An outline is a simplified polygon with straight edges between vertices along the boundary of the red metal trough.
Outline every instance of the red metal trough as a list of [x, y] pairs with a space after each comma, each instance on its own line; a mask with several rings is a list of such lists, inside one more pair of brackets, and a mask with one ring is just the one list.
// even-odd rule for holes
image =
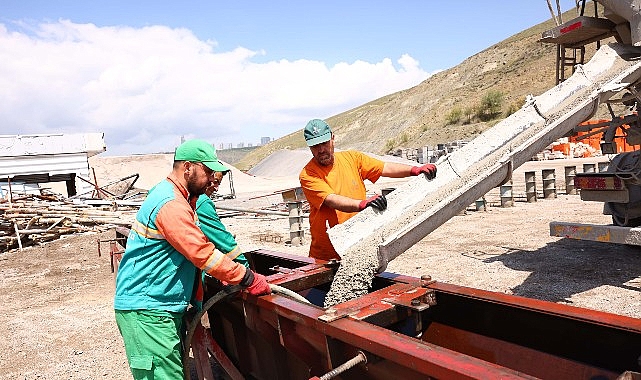
[[[308, 258], [263, 250], [246, 253], [254, 270], [267, 276], [270, 282], [301, 294], [313, 303], [307, 304], [277, 293], [257, 298], [245, 293], [214, 304], [203, 319], [205, 327], [195, 337], [192, 345], [200, 378], [305, 379], [313, 377], [351, 379], [417, 379], [424, 378], [453, 379], [596, 379], [639, 378], [641, 350], [641, 320], [582, 308], [441, 283], [383, 272], [375, 278], [372, 291], [366, 296], [325, 309], [321, 305], [337, 267], [333, 264]], [[208, 278], [206, 282], [206, 298], [215, 295], [220, 288], [216, 280]]]

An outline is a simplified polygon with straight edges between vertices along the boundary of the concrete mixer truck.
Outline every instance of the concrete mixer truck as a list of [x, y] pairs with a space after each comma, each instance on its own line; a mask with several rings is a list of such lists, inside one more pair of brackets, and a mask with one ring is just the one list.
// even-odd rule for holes
[[[550, 232], [552, 236], [637, 245], [641, 245], [641, 232], [635, 228], [641, 226], [641, 120], [638, 112], [641, 102], [638, 80], [618, 84], [617, 94], [603, 102], [609, 112], [610, 118], [596, 123], [582, 123], [573, 128], [575, 133], [583, 133], [580, 138], [586, 138], [593, 135], [600, 136], [600, 144], [601, 152], [610, 158], [607, 166], [599, 172], [576, 173], [573, 185], [580, 192], [581, 200], [604, 202], [603, 213], [612, 217], [612, 225], [579, 224], [570, 222], [554, 222], [550, 224]], [[602, 40], [612, 38], [625, 45], [639, 46], [641, 35], [639, 24], [641, 17], [639, 1], [597, 1], [603, 5], [603, 17], [598, 17], [598, 9], [595, 2], [594, 17], [585, 16], [585, 1], [579, 2], [580, 16], [543, 33], [541, 42], [557, 44], [557, 83], [563, 82], [569, 68], [574, 72], [584, 59], [586, 45], [596, 43], [598, 49]]]

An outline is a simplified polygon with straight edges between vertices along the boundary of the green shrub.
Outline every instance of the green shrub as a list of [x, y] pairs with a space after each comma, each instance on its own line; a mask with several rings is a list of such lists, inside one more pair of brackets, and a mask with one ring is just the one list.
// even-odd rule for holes
[[396, 145], [395, 139], [388, 139], [385, 146], [385, 150], [386, 152], [390, 152]]
[[501, 109], [504, 101], [504, 96], [502, 92], [498, 91], [491, 90], [481, 99], [481, 103], [477, 111], [477, 116], [480, 120], [484, 121], [488, 121], [493, 119], [501, 113]]
[[467, 107], [463, 110], [463, 114], [465, 118], [464, 124], [469, 124], [473, 121], [472, 120], [473, 115], [474, 117], [475, 111], [474, 107]]
[[454, 125], [458, 123], [461, 119], [463, 112], [460, 107], [457, 106], [450, 110], [450, 111], [445, 117], [446, 125]]

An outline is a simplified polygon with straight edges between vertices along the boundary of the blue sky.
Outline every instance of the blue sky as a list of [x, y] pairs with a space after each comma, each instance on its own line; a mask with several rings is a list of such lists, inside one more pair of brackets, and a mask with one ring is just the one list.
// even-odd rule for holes
[[[267, 1], [56, 1], [4, 0], [0, 6], [0, 128], [4, 134], [104, 132], [109, 155], [171, 151], [182, 136], [205, 138], [219, 147], [240, 142], [258, 144], [262, 136], [277, 138], [303, 128], [308, 119], [329, 117], [390, 93], [415, 86], [436, 72], [452, 67], [497, 42], [551, 17], [545, 0], [445, 1], [332, 1], [317, 2]], [[575, 1], [561, 0], [562, 11], [572, 9]]]

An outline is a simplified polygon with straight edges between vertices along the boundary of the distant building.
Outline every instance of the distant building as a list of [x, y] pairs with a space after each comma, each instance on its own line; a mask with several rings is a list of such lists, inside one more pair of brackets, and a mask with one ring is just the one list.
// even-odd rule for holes
[[247, 147], [248, 146], [249, 147], [253, 147], [253, 143], [248, 143]]
[[218, 148], [219, 150], [223, 150], [224, 148], [224, 143], [220, 143]]
[[268, 144], [271, 140], [271, 138], [269, 137], [261, 137], [261, 143], [259, 144], [264, 145]]
[[232, 143], [228, 143], [228, 149], [233, 149], [233, 144]]
[[244, 147], [244, 143], [242, 142], [241, 142], [237, 144], [237, 148], [242, 148]]

